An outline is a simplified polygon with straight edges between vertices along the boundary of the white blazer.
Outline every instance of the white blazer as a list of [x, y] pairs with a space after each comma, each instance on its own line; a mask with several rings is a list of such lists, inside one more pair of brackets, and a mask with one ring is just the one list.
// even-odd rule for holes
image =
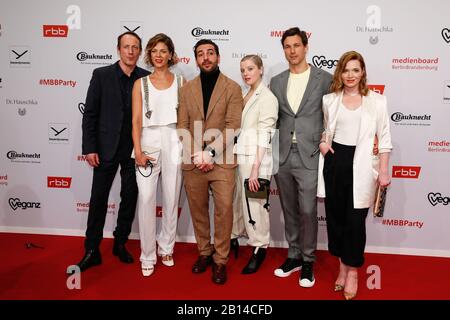
[[241, 122], [241, 129], [236, 143], [234, 147], [234, 153], [240, 155], [255, 156], [257, 151], [257, 147], [260, 146], [268, 149], [266, 153], [265, 157], [271, 156], [272, 140], [275, 129], [278, 116], [278, 100], [270, 90], [261, 82], [260, 84], [250, 99], [246, 103], [242, 113]]
[[[353, 160], [353, 185], [354, 209], [367, 208], [373, 205], [379, 168], [379, 156], [373, 155], [373, 148], [375, 135], [378, 135], [378, 145], [379, 153], [391, 152], [392, 148], [390, 130], [390, 125], [386, 97], [370, 90], [368, 95], [362, 98], [360, 130]], [[322, 137], [331, 146], [335, 132], [336, 122], [340, 111], [343, 93], [341, 92], [337, 94], [333, 93], [323, 96], [323, 103], [322, 107], [324, 115], [324, 125], [325, 131]], [[324, 158], [321, 153], [319, 158], [318, 183], [318, 197], [325, 197], [325, 187], [323, 173]]]

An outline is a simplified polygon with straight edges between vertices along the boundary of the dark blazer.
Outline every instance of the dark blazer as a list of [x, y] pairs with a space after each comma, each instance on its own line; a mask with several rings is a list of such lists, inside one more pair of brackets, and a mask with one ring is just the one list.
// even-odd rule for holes
[[[94, 70], [87, 93], [82, 123], [82, 153], [85, 155], [91, 153], [98, 153], [100, 158], [107, 161], [111, 160], [114, 156], [118, 148], [124, 115], [120, 84], [116, 69], [117, 63], [107, 66], [98, 68]], [[136, 66], [136, 72], [138, 78], [148, 75], [149, 72]]]
[[288, 156], [294, 130], [296, 134], [297, 144], [299, 151], [299, 155], [306, 168], [317, 171], [318, 167], [319, 153], [315, 152], [318, 147], [324, 127], [323, 124], [322, 97], [328, 93], [332, 80], [332, 74], [312, 66], [311, 67], [310, 77], [302, 100], [296, 114], [295, 115], [287, 99], [287, 87], [289, 76], [289, 70], [284, 71], [271, 79], [270, 88], [279, 101], [279, 109], [277, 127], [279, 130], [279, 157], [280, 165], [284, 163]]

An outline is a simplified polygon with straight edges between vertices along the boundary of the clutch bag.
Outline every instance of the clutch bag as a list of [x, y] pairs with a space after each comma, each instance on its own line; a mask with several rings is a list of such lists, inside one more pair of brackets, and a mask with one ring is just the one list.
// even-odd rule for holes
[[378, 186], [376, 190], [374, 204], [373, 213], [374, 217], [383, 217], [386, 199], [387, 189], [388, 188], [384, 187]]
[[262, 178], [258, 178], [259, 186], [260, 184], [259, 189], [255, 192], [249, 190], [249, 183], [248, 179], [245, 179], [244, 181], [245, 193], [246, 197], [250, 198], [267, 199], [270, 192], [270, 180]]

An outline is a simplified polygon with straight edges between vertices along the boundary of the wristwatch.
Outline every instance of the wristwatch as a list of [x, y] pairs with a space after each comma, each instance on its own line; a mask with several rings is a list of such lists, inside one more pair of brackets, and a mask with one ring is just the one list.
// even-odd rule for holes
[[214, 149], [210, 147], [207, 147], [206, 146], [205, 151], [209, 151], [208, 152], [211, 157], [215, 157], [215, 153], [216, 154]]

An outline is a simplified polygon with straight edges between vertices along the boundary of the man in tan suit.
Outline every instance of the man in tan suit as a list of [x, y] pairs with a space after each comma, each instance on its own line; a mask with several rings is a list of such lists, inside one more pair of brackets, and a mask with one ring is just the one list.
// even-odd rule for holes
[[[210, 40], [202, 39], [195, 44], [194, 51], [197, 64], [200, 69], [200, 75], [182, 87], [178, 112], [178, 122], [177, 126], [180, 138], [183, 144], [183, 166], [184, 184], [189, 204], [194, 230], [199, 252], [199, 256], [192, 268], [192, 273], [203, 273], [212, 264], [212, 281], [217, 284], [224, 284], [226, 280], [226, 264], [228, 259], [233, 216], [232, 202], [235, 185], [235, 175], [236, 159], [233, 153], [233, 146], [234, 138], [240, 125], [243, 102], [241, 90], [238, 84], [221, 73], [219, 69], [220, 58], [218, 46]], [[211, 244], [211, 238], [209, 212], [209, 187], [212, 191], [214, 200], [214, 244]]]

